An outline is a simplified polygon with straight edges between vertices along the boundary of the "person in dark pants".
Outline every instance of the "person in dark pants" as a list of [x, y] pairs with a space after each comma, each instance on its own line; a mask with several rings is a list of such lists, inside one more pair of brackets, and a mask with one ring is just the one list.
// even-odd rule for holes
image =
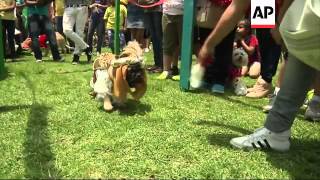
[[147, 70], [153, 72], [157, 73], [162, 72], [163, 62], [163, 55], [162, 50], [163, 52], [162, 43], [162, 39], [163, 35], [162, 28], [162, 8], [161, 6], [158, 6], [148, 9], [145, 10], [144, 18], [146, 30], [147, 28], [151, 35], [152, 46], [153, 45], [154, 60], [154, 64], [153, 66], [148, 68]]
[[261, 98], [266, 96], [271, 93], [272, 89], [272, 79], [274, 75], [275, 75], [277, 70], [278, 64], [281, 54], [281, 46], [276, 43], [273, 38], [270, 32], [270, 29], [257, 29], [256, 31], [257, 37], [259, 41], [259, 46], [261, 54], [261, 76], [257, 81], [253, 88], [249, 88], [248, 91], [247, 97], [256, 98]]
[[93, 47], [93, 37], [95, 30], [97, 33], [98, 38], [97, 47], [97, 54], [101, 54], [101, 47], [102, 47], [105, 35], [105, 23], [103, 19], [105, 11], [107, 7], [107, 0], [92, 0], [92, 4], [89, 6], [91, 9], [91, 13], [87, 38], [87, 44], [89, 45], [89, 49], [92, 53]]
[[[224, 93], [224, 88], [226, 81], [229, 76], [229, 71], [231, 63], [232, 65], [232, 60], [233, 44], [235, 36], [235, 29], [225, 37], [215, 48], [216, 52], [214, 58], [207, 59], [202, 85], [205, 88], [209, 89], [215, 93]], [[194, 32], [195, 32], [194, 40], [196, 47], [195, 46], [196, 55], [200, 44], [200, 47], [212, 31], [212, 29], [196, 27]]]
[[[16, 4], [15, 0], [5, 0], [4, 4], [5, 2], [6, 7], [2, 8], [0, 8], [0, 13], [2, 13], [2, 16], [1, 14], [0, 18], [2, 21], [3, 29], [0, 29], [2, 32], [3, 30], [3, 40], [4, 46], [2, 47], [6, 47], [5, 45], [6, 41], [8, 41], [10, 53], [7, 57], [8, 57], [14, 60], [15, 56], [15, 44], [14, 39], [15, 39], [14, 35], [15, 29], [15, 18], [14, 11]], [[5, 53], [5, 48], [4, 51]]]
[[36, 61], [37, 62], [42, 62], [42, 53], [40, 49], [39, 40], [39, 35], [42, 34], [46, 34], [49, 41], [49, 43], [54, 61], [63, 61], [59, 53], [57, 44], [56, 40], [56, 36], [49, 18], [48, 5], [39, 5], [37, 1], [35, 1], [27, 0], [26, 3], [28, 7], [28, 27], [29, 31], [32, 41], [32, 47]]

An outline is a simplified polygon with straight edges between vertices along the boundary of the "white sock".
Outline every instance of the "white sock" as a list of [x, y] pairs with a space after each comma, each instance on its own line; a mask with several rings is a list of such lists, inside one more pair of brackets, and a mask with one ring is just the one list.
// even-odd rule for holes
[[274, 94], [277, 95], [280, 90], [280, 88], [279, 87], [275, 87]]
[[320, 102], [320, 96], [314, 95], [311, 100], [312, 101]]

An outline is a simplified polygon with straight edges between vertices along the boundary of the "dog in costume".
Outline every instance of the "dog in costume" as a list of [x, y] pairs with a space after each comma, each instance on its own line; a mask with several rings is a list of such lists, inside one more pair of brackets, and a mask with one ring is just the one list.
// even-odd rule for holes
[[144, 64], [142, 56], [143, 52], [139, 45], [136, 41], [128, 43], [127, 47], [124, 48], [123, 51], [117, 59], [113, 53], [103, 53], [94, 61], [93, 66], [93, 76], [90, 82], [90, 85], [93, 89], [92, 95], [98, 100], [103, 101], [103, 106], [106, 111], [112, 111], [114, 108], [114, 106], [124, 106], [127, 99], [128, 94], [132, 95], [133, 99], [138, 100], [143, 97], [146, 92], [147, 88], [147, 80], [146, 73], [144, 69]]

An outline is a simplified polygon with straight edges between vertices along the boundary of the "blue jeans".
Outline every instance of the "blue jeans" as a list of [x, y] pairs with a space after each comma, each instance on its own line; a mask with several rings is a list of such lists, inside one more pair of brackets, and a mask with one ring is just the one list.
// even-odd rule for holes
[[152, 45], [153, 45], [154, 59], [154, 65], [158, 67], [163, 67], [163, 56], [162, 39], [163, 35], [162, 28], [162, 12], [146, 12], [145, 15], [144, 19], [145, 23], [145, 26], [149, 31], [151, 35]]
[[39, 38], [38, 38], [40, 34], [46, 34], [49, 41], [49, 43], [52, 54], [54, 60], [60, 60], [61, 58], [58, 49], [55, 32], [54, 33], [53, 27], [48, 17], [48, 16], [43, 15], [39, 15], [33, 14], [35, 15], [30, 15], [28, 18], [29, 22], [28, 26], [30, 34], [32, 41], [32, 47], [35, 57], [38, 61], [42, 59], [42, 53], [40, 49], [39, 40]]
[[273, 39], [270, 32], [270, 29], [257, 29], [257, 37], [259, 41], [259, 45], [261, 56], [261, 72], [262, 80], [263, 78], [266, 82], [271, 83], [273, 77], [276, 73], [279, 60], [281, 53], [281, 47], [278, 45], [276, 43]]
[[102, 47], [105, 35], [105, 22], [102, 17], [92, 14], [90, 19], [91, 19], [88, 30], [87, 41], [88, 46], [89, 44], [90, 51], [92, 51], [93, 47], [92, 48], [93, 38], [94, 33], [97, 29], [98, 42], [97, 43], [97, 52], [101, 53], [101, 47]]
[[274, 132], [282, 132], [290, 129], [294, 121], [296, 115], [304, 101], [308, 91], [315, 79], [317, 73], [316, 69], [313, 68], [305, 64], [295, 57], [289, 53], [288, 62], [285, 72], [283, 81], [281, 85], [281, 89], [277, 95], [273, 107], [269, 113], [266, 120], [265, 125], [266, 128]]
[[[114, 52], [115, 54], [114, 43], [114, 30], [112, 29], [108, 29], [107, 34], [108, 32], [108, 38], [109, 46], [111, 49], [113, 54]], [[125, 36], [123, 32], [121, 32], [119, 33], [120, 39], [120, 48], [123, 49], [123, 47], [124, 47], [126, 43], [125, 38]]]

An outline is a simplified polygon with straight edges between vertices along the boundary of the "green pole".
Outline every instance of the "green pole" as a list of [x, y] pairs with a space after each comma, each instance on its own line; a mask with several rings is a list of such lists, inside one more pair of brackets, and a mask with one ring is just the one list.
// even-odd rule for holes
[[4, 52], [3, 41], [2, 37], [3, 39], [2, 28], [2, 21], [0, 18], [0, 76], [4, 74]]
[[193, 45], [192, 47], [193, 41], [193, 31], [194, 23], [195, 5], [196, 1], [192, 0], [185, 0], [184, 3], [183, 27], [182, 44], [181, 59], [180, 86], [182, 90], [189, 90], [189, 85], [190, 87], [189, 81], [192, 59]]
[[115, 0], [115, 6], [116, 20], [114, 30], [114, 44], [115, 54], [118, 55], [120, 54], [120, 40], [119, 36], [120, 32], [120, 0]]

